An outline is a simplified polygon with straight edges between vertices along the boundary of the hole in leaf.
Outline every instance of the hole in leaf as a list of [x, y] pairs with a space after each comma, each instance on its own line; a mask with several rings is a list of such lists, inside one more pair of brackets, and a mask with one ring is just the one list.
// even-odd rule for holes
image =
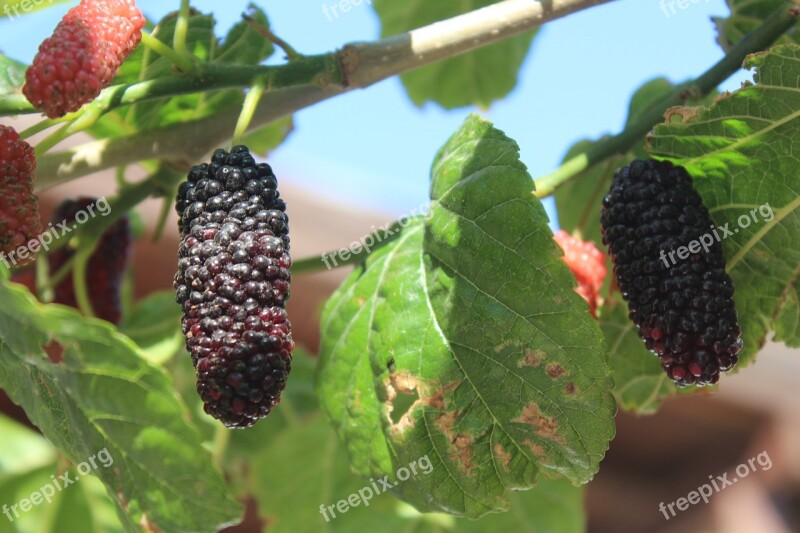
[[410, 390], [399, 390], [397, 395], [392, 403], [393, 407], [390, 416], [393, 424], [398, 424], [403, 416], [411, 409], [415, 402], [419, 401], [419, 396], [416, 389]]

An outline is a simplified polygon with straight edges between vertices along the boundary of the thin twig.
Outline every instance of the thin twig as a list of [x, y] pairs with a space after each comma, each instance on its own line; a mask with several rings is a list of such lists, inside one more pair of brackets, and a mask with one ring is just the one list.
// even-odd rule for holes
[[279, 47], [285, 52], [287, 60], [292, 61], [303, 59], [303, 55], [299, 53], [290, 45], [284, 40], [279, 37], [266, 26], [258, 21], [248, 14], [244, 13], [242, 17], [248, 24], [252, 28], [263, 37]]

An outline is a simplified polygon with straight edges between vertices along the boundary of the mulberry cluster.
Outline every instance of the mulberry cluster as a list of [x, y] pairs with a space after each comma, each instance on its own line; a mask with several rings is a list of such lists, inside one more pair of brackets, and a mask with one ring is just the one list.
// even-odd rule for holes
[[605, 255], [591, 242], [587, 242], [573, 236], [562, 230], [555, 233], [554, 238], [564, 252], [563, 259], [572, 272], [578, 282], [577, 292], [586, 300], [590, 307], [590, 312], [596, 319], [596, 310], [601, 301], [599, 293], [607, 274], [607, 269], [605, 263]]
[[32, 65], [27, 72], [23, 93], [33, 106], [43, 111], [50, 118], [57, 118], [79, 109], [82, 105], [95, 99], [103, 89], [111, 83], [123, 61], [130, 55], [141, 40], [141, 30], [145, 23], [145, 19], [133, 0], [84, 0], [69, 11], [55, 29], [53, 35], [41, 44]]
[[[121, 288], [132, 245], [128, 218], [127, 215], [117, 220], [102, 236], [87, 264], [87, 277], [86, 284], [91, 305], [96, 316], [111, 323], [119, 324], [121, 317]], [[54, 225], [66, 220], [71, 226], [79, 212], [86, 211], [89, 206], [97, 204], [98, 198], [82, 197], [76, 200], [65, 200], [57, 209], [53, 218]], [[55, 287], [54, 303], [66, 305], [77, 308], [77, 302], [71, 273]], [[75, 253], [66, 246], [53, 252], [49, 257], [50, 273], [55, 274]]]
[[276, 177], [268, 164], [256, 162], [246, 146], [236, 146], [229, 152], [220, 149], [215, 152], [210, 163], [194, 167], [179, 189], [176, 202], [182, 239], [179, 250], [179, 268], [174, 281], [177, 299], [184, 312], [182, 327], [197, 375], [197, 390], [204, 403], [205, 412], [232, 428], [246, 428], [268, 414], [278, 404], [291, 368], [291, 357], [294, 346], [285, 307], [289, 292], [291, 259], [289, 253], [288, 219], [285, 213], [286, 204], [279, 196]]
[[630, 315], [647, 347], [658, 356], [667, 375], [679, 385], [704, 385], [717, 383], [720, 372], [730, 370], [737, 362], [742, 343], [733, 297], [734, 289], [732, 281], [726, 272], [722, 248], [717, 239], [709, 246], [683, 260], [676, 259], [675, 251], [713, 232], [713, 223], [686, 170], [667, 162], [648, 160], [634, 162], [617, 170], [609, 192], [603, 201], [601, 219], [603, 238], [614, 263], [614, 272], [623, 296], [629, 304]]
[[34, 260], [36, 256], [35, 250], [31, 249], [30, 255], [18, 256], [17, 249], [38, 238], [41, 232], [38, 198], [33, 192], [34, 171], [36, 167], [34, 150], [28, 143], [21, 139], [16, 131], [11, 127], [0, 125], [0, 249], [1, 257], [11, 266], [22, 266]]

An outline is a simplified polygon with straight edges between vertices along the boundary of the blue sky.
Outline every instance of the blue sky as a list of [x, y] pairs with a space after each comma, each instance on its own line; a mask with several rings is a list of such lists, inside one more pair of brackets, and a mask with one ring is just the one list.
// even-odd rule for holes
[[[519, 84], [510, 96], [485, 111], [465, 108], [447, 112], [432, 104], [417, 109], [406, 96], [398, 78], [321, 103], [296, 114], [296, 132], [270, 159], [279, 176], [286, 175], [320, 193], [400, 215], [423, 203], [427, 198], [430, 164], [435, 153], [472, 110], [481, 112], [520, 144], [522, 158], [535, 178], [556, 169], [566, 150], [577, 140], [616, 132], [623, 126], [630, 97], [637, 88], [654, 77], [664, 76], [675, 82], [699, 75], [722, 56], [710, 16], [728, 14], [724, 0], [691, 0], [686, 8], [665, 13], [658, 0], [618, 0], [548, 24], [536, 39], [520, 73]], [[323, 5], [333, 5], [336, 0], [265, 0], [259, 3], [268, 13], [275, 31], [302, 53], [318, 53], [333, 50], [350, 41], [371, 40], [379, 37], [379, 21], [366, 1], [335, 18], [324, 15]], [[72, 2], [12, 21], [0, 18], [0, 50], [17, 59], [30, 62], [40, 41], [47, 37]], [[249, 2], [245, 1], [194, 0], [192, 5], [203, 12], [216, 11], [220, 35], [232, 25]], [[138, 0], [138, 4], [152, 21], [177, 7], [178, 1]], [[743, 72], [724, 83], [723, 89], [736, 89], [750, 74]]]

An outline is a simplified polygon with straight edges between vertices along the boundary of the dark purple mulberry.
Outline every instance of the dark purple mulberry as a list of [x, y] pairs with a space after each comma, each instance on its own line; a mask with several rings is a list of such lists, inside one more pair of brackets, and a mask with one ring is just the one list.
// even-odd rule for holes
[[[603, 238], [614, 263], [614, 272], [622, 294], [629, 306], [631, 319], [638, 327], [647, 348], [657, 355], [669, 377], [679, 385], [704, 385], [717, 383], [720, 371], [729, 371], [737, 362], [742, 343], [733, 296], [733, 282], [726, 272], [723, 253], [708, 211], [685, 169], [667, 162], [637, 160], [617, 170], [611, 187], [603, 202], [601, 218]], [[705, 247], [693, 246], [694, 250], [687, 249], [694, 241], [707, 243]], [[682, 247], [687, 247], [682, 260], [676, 253]]]
[[[87, 291], [95, 316], [117, 325], [121, 319], [121, 288], [132, 246], [128, 217], [124, 215], [104, 232], [87, 265]], [[82, 211], [85, 217], [105, 214], [98, 208], [102, 205], [99, 199], [90, 197], [82, 197], [76, 200], [65, 200], [57, 209], [53, 218], [54, 225], [66, 221], [70, 227], [75, 225], [76, 218]], [[54, 288], [54, 302], [78, 308], [74, 288], [72, 272]], [[49, 266], [51, 275], [57, 273], [75, 253], [68, 247], [63, 247], [49, 255]]]
[[182, 238], [179, 250], [179, 268], [174, 281], [178, 301], [184, 312], [182, 327], [197, 375], [197, 390], [204, 403], [205, 412], [232, 428], [246, 428], [268, 414], [279, 403], [291, 366], [293, 344], [290, 325], [284, 307], [289, 294], [291, 260], [289, 253], [288, 219], [285, 213], [285, 203], [279, 196], [276, 179], [269, 164], [256, 162], [246, 146], [236, 146], [229, 152], [220, 149], [215, 152], [210, 163], [194, 167], [179, 189], [176, 204]]

